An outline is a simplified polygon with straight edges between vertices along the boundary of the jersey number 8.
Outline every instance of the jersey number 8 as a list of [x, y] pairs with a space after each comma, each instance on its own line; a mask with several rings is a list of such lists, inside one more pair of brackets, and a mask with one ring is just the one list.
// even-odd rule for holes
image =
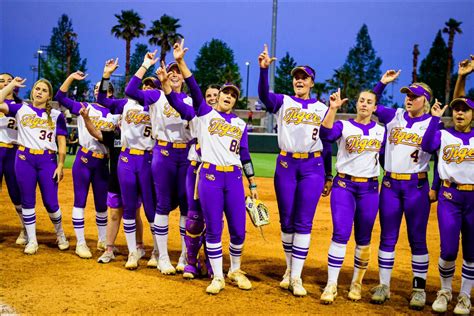
[[239, 147], [239, 142], [237, 140], [233, 139], [231, 142], [229, 150], [232, 152], [236, 152], [234, 153], [239, 154], [240, 146]]

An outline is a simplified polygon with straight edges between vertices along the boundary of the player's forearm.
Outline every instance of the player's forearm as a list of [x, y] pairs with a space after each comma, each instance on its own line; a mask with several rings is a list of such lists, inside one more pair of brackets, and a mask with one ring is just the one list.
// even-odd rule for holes
[[1, 103], [0, 101], [0, 112], [1, 112], [5, 114], [6, 114], [10, 111], [9, 110], [8, 104], [7, 104], [2, 101]]
[[191, 74], [190, 76], [185, 79], [185, 81], [190, 91], [190, 94], [193, 101], [193, 106], [196, 111], [197, 111], [198, 107], [204, 102], [204, 98], [198, 84], [197, 83], [195, 77]]
[[326, 128], [330, 129], [333, 127], [337, 112], [337, 109], [331, 108], [329, 108], [325, 117], [322, 123], [322, 127], [323, 126]]
[[15, 87], [15, 82], [12, 80], [10, 83], [1, 90], [0, 91], [0, 103], [3, 103], [8, 96], [12, 94]]
[[453, 98], [457, 98], [463, 96], [465, 96], [465, 90], [466, 76], [459, 75], [457, 78], [453, 95]]
[[58, 135], [57, 137], [58, 145], [58, 166], [63, 167], [64, 167], [65, 160], [66, 156], [66, 137], [62, 135]]
[[185, 79], [190, 77], [192, 74], [186, 63], [183, 57], [183, 59], [176, 60], [178, 67], [181, 73]]
[[87, 130], [91, 135], [91, 136], [95, 138], [102, 143], [103, 139], [101, 131], [96, 128], [92, 122], [89, 117], [82, 117], [84, 118], [84, 122]]
[[171, 106], [180, 114], [181, 118], [188, 121], [192, 120], [195, 116], [195, 113], [192, 107], [189, 106], [185, 103], [179, 98], [177, 93], [170, 91], [170, 92], [166, 94], [166, 97]]
[[74, 80], [75, 79], [70, 76], [63, 82], [63, 83], [60, 87], [60, 89], [59, 90], [63, 92], [67, 92], [69, 89]]
[[441, 134], [438, 130], [440, 119], [439, 117], [433, 116], [424, 135], [422, 139], [421, 146], [422, 150], [429, 153], [433, 153], [439, 149], [441, 145]]
[[135, 76], [139, 78], [140, 80], [143, 79], [144, 76], [148, 70], [149, 66], [147, 66], [144, 62], [139, 68], [135, 74]]
[[266, 108], [267, 112], [276, 113], [279, 109], [283, 103], [283, 96], [272, 93], [271, 94], [269, 90], [268, 75], [268, 68], [260, 68], [260, 73], [258, 87], [258, 91], [259, 99], [262, 101]]

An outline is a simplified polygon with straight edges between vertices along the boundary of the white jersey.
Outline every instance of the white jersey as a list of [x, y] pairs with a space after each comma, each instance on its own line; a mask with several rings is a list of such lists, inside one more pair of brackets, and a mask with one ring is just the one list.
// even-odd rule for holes
[[281, 150], [294, 153], [304, 153], [322, 151], [323, 145], [319, 135], [319, 129], [322, 121], [328, 109], [326, 105], [316, 100], [312, 103], [301, 103], [289, 96], [284, 95], [283, 104], [276, 114], [278, 127], [278, 143]]
[[241, 119], [234, 115], [228, 115], [231, 117], [229, 122], [218, 112], [213, 109], [205, 115], [198, 117], [198, 122], [199, 130], [198, 141], [202, 149], [202, 161], [221, 166], [231, 166], [233, 165], [242, 167], [240, 159], [240, 143], [246, 127], [246, 123]]
[[66, 136], [67, 132], [65, 119], [61, 112], [55, 109], [51, 109], [51, 121], [48, 120], [48, 116], [44, 109], [37, 109], [30, 105], [18, 105], [18, 108], [14, 109], [13, 106], [10, 106], [10, 112], [15, 113], [15, 117], [18, 123], [18, 144], [31, 149], [44, 150], [51, 150], [57, 152], [56, 136], [61, 135]]
[[439, 152], [438, 170], [440, 179], [445, 180], [459, 184], [474, 184], [474, 137], [463, 139], [454, 135], [448, 130], [443, 129], [441, 131], [441, 144]]
[[[110, 131], [115, 129], [116, 123], [116, 117], [112, 114], [110, 112], [107, 108], [95, 104], [86, 103], [89, 110], [89, 116], [92, 122], [97, 129], [103, 131]], [[107, 148], [104, 144], [101, 143], [89, 133], [85, 124], [84, 120], [82, 116], [78, 116], [77, 120], [78, 126], [78, 130], [79, 144], [83, 147], [91, 151], [106, 154], [108, 153]]]
[[380, 168], [378, 160], [385, 134], [385, 128], [373, 122], [369, 125], [361, 125], [351, 120], [349, 121], [340, 121], [342, 124], [342, 136], [337, 140], [338, 148], [336, 167], [337, 172], [353, 176], [366, 178], [377, 177], [380, 175]]
[[[12, 144], [16, 144], [17, 142], [18, 134], [18, 130], [15, 117], [10, 117], [0, 112], [0, 143]], [[9, 105], [15, 103], [12, 99], [3, 101]]]
[[422, 139], [430, 122], [431, 115], [425, 115], [419, 118], [412, 119], [408, 117], [408, 113], [403, 109], [397, 109], [394, 118], [386, 124], [387, 134], [387, 139], [385, 147], [385, 170], [389, 172], [400, 173], [410, 173], [427, 172], [429, 169], [429, 163], [431, 155], [421, 149], [421, 145]]
[[[190, 161], [194, 161], [201, 162], [201, 161], [200, 148], [198, 152], [197, 146], [196, 144], [192, 144], [189, 150], [187, 159]], [[189, 121], [189, 127], [191, 135], [193, 138], [197, 138], [198, 133], [197, 129], [198, 125], [197, 126], [198, 122], [197, 123], [198, 117], [196, 116], [195, 115], [191, 121]]]
[[146, 150], [152, 150], [155, 144], [155, 141], [152, 136], [152, 128], [149, 111], [145, 111], [143, 106], [134, 100], [129, 99], [125, 105], [123, 110], [121, 126], [121, 141], [123, 146], [133, 149]]
[[[152, 122], [153, 136], [156, 140], [161, 140], [174, 143], [188, 143], [192, 138], [188, 125], [188, 121], [182, 119], [179, 113], [170, 105], [163, 92], [164, 91], [160, 91], [160, 97], [156, 102], [150, 105], [150, 114]], [[190, 97], [186, 97], [182, 101], [192, 107], [192, 100]]]

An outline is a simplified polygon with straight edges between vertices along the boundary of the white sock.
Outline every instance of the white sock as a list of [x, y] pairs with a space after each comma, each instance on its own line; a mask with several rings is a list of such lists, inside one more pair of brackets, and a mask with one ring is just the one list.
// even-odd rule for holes
[[154, 222], [150, 222], [149, 225], [150, 225], [150, 229], [152, 236], [154, 248], [153, 247], [153, 252], [159, 251], [158, 250], [158, 248], [155, 235], [154, 230]]
[[187, 216], [180, 215], [179, 225], [181, 240], [181, 245], [182, 249], [180, 257], [185, 257], [186, 255], [186, 247], [185, 240], [186, 228], [186, 224]]
[[158, 249], [159, 257], [160, 259], [169, 258], [168, 250], [167, 246], [168, 238], [168, 225], [169, 219], [168, 215], [162, 215], [156, 214], [154, 220], [154, 227], [156, 242]]
[[292, 234], [281, 232], [281, 239], [285, 255], [287, 269], [291, 269], [291, 265], [292, 251], [293, 244], [294, 234]]
[[426, 280], [427, 276], [429, 261], [429, 257], [428, 253], [423, 255], [412, 255], [412, 265], [413, 277], [418, 277], [422, 278]]
[[346, 251], [346, 244], [342, 244], [331, 241], [328, 253], [328, 284], [337, 284], [339, 273], [343, 263]]
[[394, 263], [395, 252], [387, 252], [380, 250], [379, 249], [378, 258], [379, 272], [380, 284], [382, 284], [386, 285], [390, 288], [390, 281]]
[[21, 224], [23, 230], [25, 230], [25, 226], [22, 214], [22, 206], [20, 205], [14, 205], [16, 211], [19, 217]]
[[25, 228], [27, 232], [29, 242], [32, 241], [37, 242], [36, 233], [36, 216], [35, 209], [33, 208], [31, 209], [22, 209], [22, 212], [23, 220], [25, 224]]
[[222, 278], [224, 277], [223, 273], [223, 269], [222, 248], [222, 244], [221, 242], [217, 243], [212, 243], [206, 242], [206, 244], [208, 255], [212, 268], [214, 276], [215, 277]]
[[468, 296], [470, 299], [473, 285], [474, 277], [474, 262], [466, 262], [464, 259], [462, 269], [462, 278], [461, 285], [460, 294], [464, 294]]
[[366, 271], [367, 271], [368, 264], [370, 259], [370, 245], [366, 245], [362, 246], [360, 245], [356, 245], [354, 257], [354, 271], [352, 281], [352, 283], [356, 283], [361, 284]]
[[455, 261], [447, 261], [443, 260], [440, 256], [438, 263], [438, 268], [440, 276], [441, 285], [441, 289], [446, 289], [450, 291], [452, 291], [452, 281], [455, 270]]
[[136, 251], [137, 251], [136, 236], [136, 220], [134, 219], [123, 219], [123, 223], [125, 235], [129, 252], [130, 253]]
[[241, 263], [241, 258], [243, 246], [243, 244], [237, 245], [230, 243], [229, 247], [230, 257], [230, 267], [229, 271], [234, 271], [240, 269]]
[[60, 209], [58, 209], [58, 210], [52, 213], [47, 212], [50, 218], [50, 219], [54, 226], [57, 237], [58, 236], [65, 233], [64, 232], [62, 226], [62, 214]]
[[73, 207], [72, 214], [72, 220], [74, 229], [76, 236], [77, 241], [77, 245], [84, 244], [86, 243], [84, 233], [84, 227], [85, 223], [84, 216], [84, 208], [79, 208]]
[[294, 236], [292, 250], [291, 268], [291, 272], [290, 277], [293, 278], [300, 278], [301, 276], [305, 260], [307, 256], [309, 250], [311, 234], [303, 234], [295, 233]]
[[107, 218], [107, 211], [103, 212], [96, 212], [96, 223], [98, 230], [98, 240], [101, 241], [105, 241], [106, 239]]

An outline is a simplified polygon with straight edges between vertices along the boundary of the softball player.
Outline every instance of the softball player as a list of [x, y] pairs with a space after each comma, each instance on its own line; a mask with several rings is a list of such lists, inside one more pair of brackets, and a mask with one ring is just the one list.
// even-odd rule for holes
[[294, 68], [291, 73], [293, 77], [294, 96], [269, 93], [268, 78], [268, 67], [276, 59], [269, 57], [266, 44], [264, 50], [259, 56], [260, 71], [259, 86], [259, 97], [270, 113], [276, 114], [278, 127], [278, 141], [281, 152], [277, 159], [274, 182], [280, 217], [281, 231], [281, 237], [286, 259], [286, 271], [280, 284], [280, 288], [289, 289], [296, 296], [304, 296], [308, 293], [303, 286], [301, 278], [302, 269], [309, 250], [312, 225], [318, 201], [324, 189], [329, 193], [330, 181], [325, 184], [325, 168], [329, 178], [331, 173], [331, 159], [330, 144], [324, 147], [319, 135], [319, 127], [327, 111], [327, 106], [314, 99], [310, 99], [310, 92], [314, 84], [315, 71], [309, 66], [301, 66]]
[[[431, 89], [425, 83], [413, 83], [408, 87], [404, 87], [399, 91], [406, 94], [405, 108], [393, 109], [378, 105], [375, 113], [378, 117], [379, 121], [385, 125], [387, 132], [385, 150], [385, 173], [380, 194], [380, 212], [381, 238], [378, 257], [380, 284], [373, 289], [372, 302], [380, 305], [390, 298], [390, 280], [394, 262], [396, 244], [398, 239], [400, 226], [403, 214], [405, 214], [407, 225], [408, 237], [412, 253], [413, 288], [409, 305], [412, 309], [422, 309], [426, 301], [425, 286], [429, 260], [426, 239], [426, 232], [430, 209], [429, 186], [427, 174], [429, 168], [430, 154], [422, 150], [421, 143], [431, 118], [429, 114], [430, 102], [433, 97]], [[400, 71], [389, 70], [384, 75], [381, 80], [373, 90], [380, 96], [386, 85], [397, 78]]]
[[[157, 204], [154, 227], [154, 231], [159, 253], [158, 268], [162, 274], [172, 274], [183, 271], [186, 264], [186, 247], [184, 239], [185, 233], [186, 215], [188, 207], [186, 197], [186, 175], [189, 162], [187, 158], [189, 146], [188, 142], [192, 139], [187, 120], [182, 119], [179, 114], [170, 106], [162, 92], [158, 89], [146, 91], [139, 90], [141, 80], [147, 69], [157, 61], [154, 57], [156, 52], [146, 54], [143, 64], [129, 83], [125, 91], [126, 95], [135, 100], [144, 99], [144, 106], [149, 106], [152, 129], [151, 134], [156, 141], [156, 145], [153, 150], [152, 171], [155, 187]], [[179, 205], [181, 215], [179, 223], [182, 246], [181, 252], [176, 269], [171, 264], [168, 252], [168, 231], [169, 213]], [[183, 82], [182, 76], [179, 72], [176, 63], [170, 63], [167, 70], [173, 74], [171, 80], [172, 89], [177, 92], [184, 101], [191, 107], [192, 100], [184, 93], [180, 93]]]
[[[17, 127], [15, 117], [8, 117], [4, 114], [0, 112], [0, 187], [4, 175], [9, 195], [12, 202], [20, 219], [22, 228], [19, 235], [16, 240], [16, 244], [21, 245], [26, 245], [28, 241], [21, 211], [21, 201], [20, 192], [18, 187], [14, 170], [14, 164], [17, 148]], [[15, 104], [13, 103], [21, 104], [22, 102], [12, 90], [5, 98], [4, 102], [8, 105]], [[5, 88], [5, 86], [11, 82], [13, 78], [10, 74], [2, 73], [0, 76], [0, 91]]]
[[[69, 109], [71, 113], [78, 116], [78, 123], [79, 143], [81, 147], [76, 156], [72, 169], [74, 192], [74, 206], [72, 212], [72, 220], [77, 240], [76, 249], [76, 253], [80, 258], [88, 259], [92, 257], [89, 247], [87, 246], [84, 234], [84, 213], [90, 184], [92, 184], [92, 188], [94, 196], [94, 202], [96, 210], [96, 222], [98, 230], [98, 235], [97, 250], [106, 250], [107, 203], [107, 190], [109, 173], [108, 166], [108, 154], [106, 146], [90, 135], [85, 126], [84, 120], [79, 113], [82, 107], [82, 103], [72, 100], [67, 97], [67, 92], [74, 80], [83, 80], [86, 76], [83, 72], [77, 71], [69, 76], [62, 85], [56, 95], [56, 99], [60, 104]], [[101, 130], [111, 130], [115, 129], [114, 118], [108, 109], [96, 103], [84, 103], [85, 108], [90, 108], [90, 116], [96, 126]]]
[[179, 94], [171, 91], [170, 83], [172, 75], [167, 74], [163, 66], [158, 71], [166, 96], [170, 103], [184, 118], [191, 120], [193, 115], [197, 117], [196, 124], [198, 142], [201, 146], [202, 162], [199, 171], [197, 188], [206, 225], [206, 242], [207, 250], [214, 276], [211, 283], [205, 291], [210, 294], [218, 294], [225, 286], [222, 264], [222, 247], [223, 213], [225, 213], [229, 227], [230, 237], [230, 244], [229, 248], [231, 265], [227, 276], [243, 290], [248, 290], [253, 286], [240, 268], [242, 251], [245, 237], [245, 194], [242, 182], [242, 166], [249, 182], [252, 195], [257, 198], [257, 194], [252, 163], [248, 152], [246, 123], [231, 112], [233, 107], [238, 99], [240, 92], [236, 86], [228, 84], [222, 86], [215, 109], [206, 103], [198, 86], [183, 58], [187, 49], [183, 49], [184, 40], [179, 44], [175, 44], [173, 54], [180, 70], [183, 75], [190, 90], [196, 112], [191, 109], [180, 99]]
[[[61, 211], [58, 204], [58, 183], [63, 179], [63, 167], [66, 154], [66, 138], [67, 132], [65, 119], [62, 113], [50, 107], [53, 94], [53, 90], [50, 82], [42, 78], [34, 84], [30, 98], [34, 104], [9, 104], [3, 103], [5, 95], [9, 94], [16, 87], [23, 87], [24, 80], [16, 77], [0, 94], [0, 112], [14, 116], [18, 123], [18, 137], [17, 141], [19, 145], [15, 160], [15, 171], [20, 192], [23, 218], [28, 238], [28, 242], [24, 250], [26, 254], [35, 254], [38, 249], [36, 234], [36, 215], [35, 211], [36, 193], [36, 185], [39, 184], [44, 205], [55, 228], [59, 250], [65, 250], [70, 247], [63, 230], [61, 218]], [[57, 161], [56, 152], [59, 152], [59, 164]]]
[[470, 296], [474, 279], [474, 137], [474, 132], [471, 128], [474, 108], [474, 100], [463, 97], [457, 97], [457, 93], [464, 93], [465, 78], [474, 68], [474, 61], [465, 60], [459, 65], [458, 78], [454, 95], [455, 99], [450, 103], [453, 113], [454, 128], [449, 128], [438, 131], [437, 127], [441, 117], [447, 107], [441, 109], [437, 103], [432, 108], [431, 112], [433, 117], [423, 139], [421, 146], [425, 151], [433, 153], [437, 151], [439, 156], [438, 171], [442, 184], [439, 192], [438, 207], [438, 219], [440, 235], [441, 252], [438, 264], [441, 282], [441, 288], [437, 294], [437, 298], [432, 305], [434, 312], [445, 313], [452, 298], [452, 281], [455, 270], [455, 261], [458, 253], [460, 232], [462, 236], [463, 259], [461, 288], [454, 311], [455, 314], [469, 314], [471, 307]]
[[370, 257], [370, 244], [372, 229], [377, 215], [379, 198], [378, 191], [378, 177], [380, 173], [379, 160], [379, 153], [382, 149], [386, 129], [372, 121], [371, 117], [376, 108], [376, 94], [370, 91], [362, 91], [359, 95], [357, 103], [357, 114], [355, 119], [334, 122], [337, 111], [348, 99], [341, 100], [339, 91], [330, 96], [330, 106], [327, 114], [322, 123], [320, 134], [321, 139], [330, 142], [337, 142], [339, 148], [336, 165], [337, 175], [334, 180], [331, 195], [331, 207], [333, 227], [333, 234], [328, 256], [328, 281], [320, 300], [326, 304], [332, 303], [337, 295], [337, 282], [340, 270], [345, 256], [347, 243], [350, 237], [353, 223], [355, 234], [356, 246], [354, 260], [354, 272], [348, 297], [356, 301], [361, 299], [361, 292], [362, 280], [366, 271]]

